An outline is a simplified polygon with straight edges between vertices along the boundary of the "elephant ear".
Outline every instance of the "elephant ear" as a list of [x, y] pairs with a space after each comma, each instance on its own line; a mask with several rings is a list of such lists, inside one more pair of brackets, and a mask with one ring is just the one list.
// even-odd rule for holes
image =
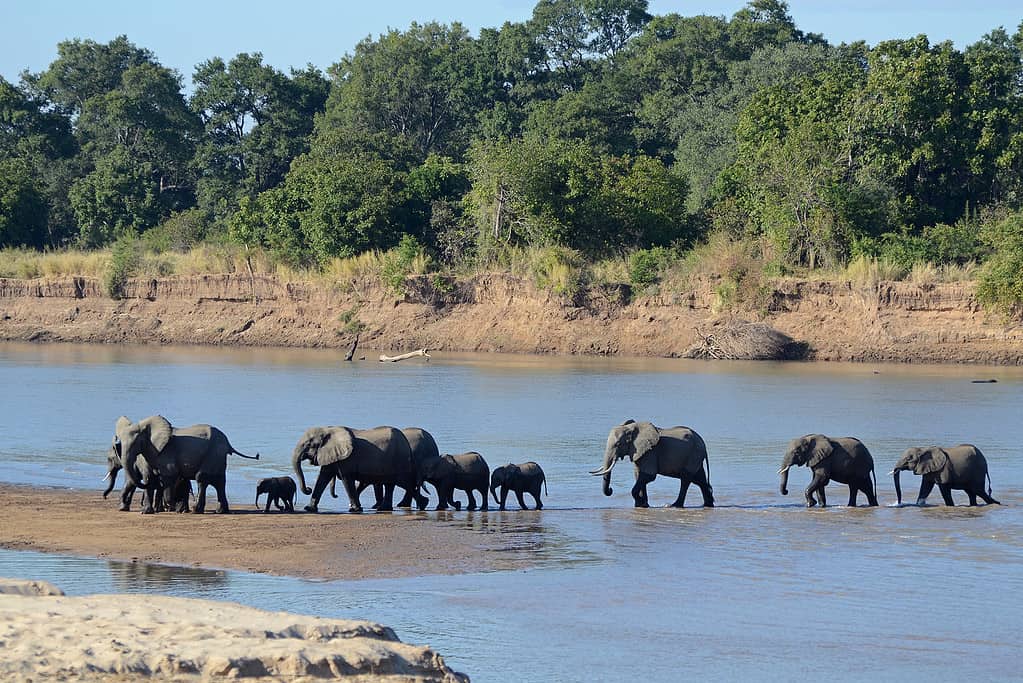
[[350, 430], [345, 427], [334, 427], [329, 432], [329, 436], [318, 452], [317, 463], [320, 467], [342, 461], [350, 457], [354, 451], [354, 439]]
[[[929, 448], [921, 453], [914, 468], [914, 473], [918, 475], [931, 474], [937, 473], [945, 469], [947, 462], [947, 456], [944, 450], [937, 448]], [[942, 483], [948, 483], [943, 480]]]
[[811, 439], [810, 447], [811, 451], [810, 456], [807, 462], [807, 466], [811, 468], [817, 467], [825, 460], [831, 456], [833, 452], [833, 448], [829, 439], [819, 434]]
[[169, 442], [172, 435], [172, 427], [168, 420], [162, 416], [158, 415], [154, 415], [139, 422], [140, 427], [148, 433], [149, 442], [157, 455], [165, 449]]
[[660, 439], [660, 434], [656, 427], [650, 422], [641, 422], [636, 425], [636, 434], [633, 440], [632, 448], [633, 452], [632, 457], [632, 462], [637, 462], [653, 449]]
[[115, 434], [119, 434], [125, 430], [131, 427], [132, 423], [130, 419], [125, 416], [120, 416], [115, 424]]

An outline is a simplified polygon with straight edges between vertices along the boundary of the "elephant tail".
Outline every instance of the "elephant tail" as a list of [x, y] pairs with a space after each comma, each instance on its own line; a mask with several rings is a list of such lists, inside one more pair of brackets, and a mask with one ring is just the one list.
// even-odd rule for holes
[[709, 460], [709, 456], [705, 454], [704, 461], [706, 469], [707, 479], [708, 485], [711, 480], [711, 474]]
[[547, 489], [547, 484], [546, 475], [544, 474], [542, 475], [542, 479], [544, 486], [544, 491], [545, 497], [549, 497], [549, 493]]
[[876, 487], [876, 475], [874, 469], [871, 469], [870, 472], [873, 482], [874, 496], [875, 500], [877, 496]]
[[989, 498], [992, 494], [992, 488], [990, 476], [989, 472], [986, 472], [985, 475], [987, 479], [988, 484], [988, 488], [987, 491]]
[[228, 454], [234, 454], [247, 459], [259, 460], [261, 455], [257, 452], [255, 456], [249, 456], [238, 451], [232, 447]]

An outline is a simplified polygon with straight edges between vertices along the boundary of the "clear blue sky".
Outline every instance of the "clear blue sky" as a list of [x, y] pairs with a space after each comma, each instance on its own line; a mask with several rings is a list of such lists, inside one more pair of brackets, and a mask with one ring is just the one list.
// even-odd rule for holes
[[[390, 27], [405, 28], [412, 20], [460, 21], [472, 30], [530, 17], [535, 0], [433, 0], [429, 2], [406, 0], [249, 0], [244, 2], [217, 0], [178, 0], [157, 2], [142, 0], [4, 0], [0, 16], [0, 75], [14, 81], [22, 70], [41, 71], [56, 57], [56, 43], [69, 38], [89, 38], [103, 43], [120, 34], [156, 53], [161, 62], [181, 72], [188, 83], [195, 64], [213, 56], [229, 57], [240, 52], [262, 52], [269, 63], [284, 69], [309, 63], [325, 69], [367, 35], [376, 35]], [[863, 39], [870, 43], [924, 33], [934, 42], [949, 39], [962, 48], [1000, 25], [1013, 32], [1023, 19], [1023, 0], [789, 0], [790, 11], [801, 30], [818, 32], [834, 43]], [[652, 13], [708, 14], [729, 16], [745, 4], [745, 0], [650, 0]]]

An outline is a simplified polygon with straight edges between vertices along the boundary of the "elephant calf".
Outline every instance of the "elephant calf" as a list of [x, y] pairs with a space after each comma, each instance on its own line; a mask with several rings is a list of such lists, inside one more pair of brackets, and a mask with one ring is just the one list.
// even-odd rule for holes
[[289, 476], [278, 477], [261, 479], [258, 483], [256, 491], [255, 506], [259, 507], [259, 496], [265, 493], [267, 497], [264, 512], [269, 512], [272, 502], [278, 510], [284, 510], [288, 512], [293, 512], [297, 489], [295, 481]]
[[468, 498], [468, 511], [477, 509], [473, 491], [479, 491], [482, 497], [481, 510], [488, 510], [488, 486], [490, 479], [489, 467], [483, 457], [478, 452], [468, 452], [463, 454], [442, 456], [422, 462], [417, 484], [421, 486], [426, 480], [437, 489], [438, 499], [436, 510], [446, 510], [449, 504], [457, 510], [461, 509], [461, 503], [452, 499], [454, 489], [464, 490]]
[[[991, 497], [990, 479], [986, 459], [976, 446], [964, 444], [955, 447], [943, 448], [935, 446], [923, 448], [915, 447], [907, 449], [892, 470], [898, 503], [901, 504], [902, 496], [899, 477], [902, 470], [910, 470], [923, 477], [916, 504], [923, 505], [936, 482], [947, 507], [955, 505], [950, 494], [953, 489], [966, 491], [970, 506], [975, 506], [978, 496], [988, 504], [1001, 504]], [[985, 479], [988, 487], [985, 493]]]
[[869, 506], [877, 506], [876, 487], [873, 458], [861, 440], [851, 437], [833, 438], [820, 434], [809, 434], [792, 440], [783, 459], [782, 466], [778, 471], [781, 476], [780, 492], [783, 496], [789, 494], [787, 489], [789, 470], [794, 466], [807, 466], [813, 471], [813, 477], [805, 492], [806, 506], [812, 507], [818, 504], [826, 506], [825, 486], [830, 481], [846, 484], [849, 490], [848, 506], [856, 507], [858, 492], [866, 494]]
[[[541, 485], [547, 496], [545, 474], [540, 466], [533, 461], [521, 464], [509, 464], [495, 468], [492, 473], [490, 488], [494, 499], [499, 502], [499, 510], [505, 510], [507, 495], [509, 490], [513, 491], [517, 498], [520, 509], [528, 509], [522, 495], [527, 491], [535, 500], [537, 510], [543, 509], [543, 504], [540, 499]], [[499, 497], [497, 491], [497, 487], [502, 489]]]

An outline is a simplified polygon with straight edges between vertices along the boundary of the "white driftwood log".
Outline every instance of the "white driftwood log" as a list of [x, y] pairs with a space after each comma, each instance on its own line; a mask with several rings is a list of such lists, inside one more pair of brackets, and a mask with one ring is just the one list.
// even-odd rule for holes
[[410, 352], [395, 356], [380, 355], [379, 360], [381, 362], [396, 362], [414, 357], [424, 357], [429, 360], [430, 356], [425, 348], [423, 348]]

